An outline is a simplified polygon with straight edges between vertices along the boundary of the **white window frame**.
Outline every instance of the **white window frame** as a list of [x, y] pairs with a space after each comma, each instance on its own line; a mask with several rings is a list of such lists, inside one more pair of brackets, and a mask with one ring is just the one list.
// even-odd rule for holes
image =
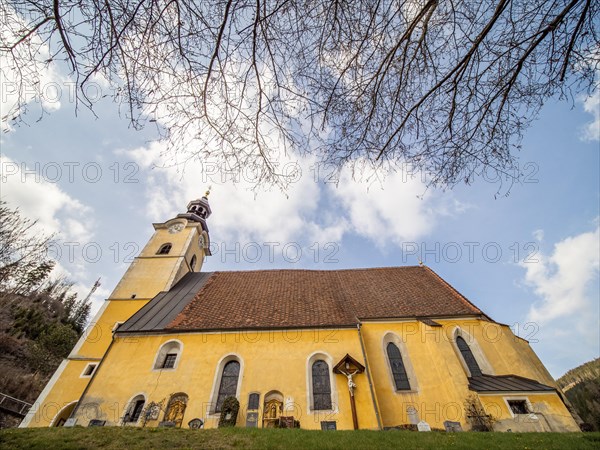
[[471, 377], [472, 375], [468, 367], [456, 342], [456, 337], [461, 336], [468, 345], [483, 375], [494, 375], [494, 371], [483, 351], [474, 337], [463, 329], [457, 326], [453, 331], [451, 344], [457, 356], [460, 363], [468, 377]]
[[[99, 363], [97, 362], [92, 362], [94, 363], [90, 363], [86, 364], [86, 365], [81, 373], [80, 378], [91, 378], [94, 374], [97, 369]], [[90, 366], [93, 366], [93, 368], [89, 374], [85, 374]]]
[[[528, 416], [534, 419], [536, 418], [532, 404], [527, 396], [504, 396], [502, 397], [509, 412], [513, 418], [521, 417], [524, 416]], [[513, 412], [508, 402], [510, 401], [525, 401], [528, 409], [528, 413], [524, 414], [517, 414]]]
[[[419, 386], [415, 371], [411, 361], [407, 345], [395, 331], [386, 331], [383, 336], [382, 341], [382, 349], [387, 367], [388, 378], [391, 384], [392, 390], [395, 393], [400, 395], [410, 393], [419, 393]], [[390, 342], [396, 345], [400, 352], [410, 387], [410, 390], [397, 390], [392, 370], [392, 366], [387, 351], [387, 346]]]
[[206, 412], [207, 416], [218, 417], [220, 416], [220, 412], [216, 412], [216, 403], [220, 387], [223, 370], [226, 364], [231, 361], [237, 361], [240, 365], [235, 397], [240, 401], [241, 386], [245, 364], [243, 359], [239, 354], [233, 353], [229, 353], [221, 358], [218, 363], [216, 369], [213, 380], [213, 386], [209, 403]]
[[[339, 412], [339, 403], [336, 383], [336, 379], [332, 370], [335, 364], [333, 358], [327, 353], [323, 351], [315, 351], [309, 355], [306, 361], [306, 372], [307, 394], [307, 413], [312, 414], [330, 416], [331, 414]], [[332, 408], [328, 410], [314, 410], [313, 404], [312, 365], [319, 360], [323, 360], [328, 364], [329, 372], [331, 395], [331, 402]], [[327, 418], [322, 420], [328, 420]]]
[[[147, 397], [144, 392], [139, 392], [131, 397], [127, 403], [127, 407], [125, 409], [122, 417], [120, 421], [121, 425], [128, 426], [137, 426], [142, 418], [144, 409], [145, 409], [148, 403]], [[134, 406], [136, 401], [140, 397], [142, 397], [144, 401], [144, 406], [137, 421], [133, 422], [125, 422], [125, 418], [127, 414]]]
[[[183, 351], [183, 344], [180, 340], [176, 339], [171, 339], [171, 340], [164, 342], [160, 347], [156, 354], [153, 364], [153, 371], [176, 370], [179, 365]], [[178, 353], [173, 368], [162, 368], [166, 355], [170, 353]]]

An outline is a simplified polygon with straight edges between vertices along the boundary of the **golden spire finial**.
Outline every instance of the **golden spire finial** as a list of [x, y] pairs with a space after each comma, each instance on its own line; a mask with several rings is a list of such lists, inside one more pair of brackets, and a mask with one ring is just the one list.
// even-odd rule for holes
[[209, 197], [210, 191], [212, 187], [210, 184], [206, 192], [205, 191], [205, 196], [207, 199], [208, 195]]

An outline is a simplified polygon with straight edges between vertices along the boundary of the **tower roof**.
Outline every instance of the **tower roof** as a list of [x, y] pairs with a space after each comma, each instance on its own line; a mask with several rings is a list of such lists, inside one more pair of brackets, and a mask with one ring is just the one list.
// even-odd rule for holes
[[365, 269], [331, 270], [268, 270], [202, 273], [189, 273], [168, 292], [161, 293], [143, 307], [119, 328], [118, 332], [176, 332], [214, 330], [328, 327], [355, 327], [361, 320], [486, 315], [428, 267], [410, 266]]

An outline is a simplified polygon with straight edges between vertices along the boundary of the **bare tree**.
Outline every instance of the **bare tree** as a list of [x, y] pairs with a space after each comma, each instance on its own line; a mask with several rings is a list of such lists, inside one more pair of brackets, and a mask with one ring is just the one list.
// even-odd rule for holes
[[484, 168], [514, 175], [521, 136], [547, 99], [556, 95], [566, 98], [598, 88], [600, 42], [597, 26], [600, 3], [589, 0], [346, 0], [141, 0], [1, 1], [3, 73], [15, 81], [20, 100], [6, 116], [20, 121], [26, 105], [25, 86], [40, 88], [40, 69], [65, 63], [76, 84], [78, 103], [93, 108], [86, 86], [99, 77], [107, 81], [112, 96], [126, 106], [126, 115], [136, 127], [155, 121], [169, 143], [169, 156], [178, 161], [190, 157], [215, 158], [235, 170], [251, 168], [259, 173], [258, 183], [280, 181], [281, 175], [273, 163], [283, 152], [315, 154], [319, 161], [338, 167], [359, 163], [378, 168], [408, 164], [429, 174], [432, 185], [451, 186], [462, 181], [469, 183]]

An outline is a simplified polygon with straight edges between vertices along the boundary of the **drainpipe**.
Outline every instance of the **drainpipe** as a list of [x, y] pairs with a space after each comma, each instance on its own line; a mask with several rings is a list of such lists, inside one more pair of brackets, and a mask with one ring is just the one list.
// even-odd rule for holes
[[371, 396], [379, 430], [382, 430], [381, 420], [374, 391], [373, 385], [366, 353], [362, 337], [361, 330], [361, 323], [357, 323], [357, 328], [359, 339], [364, 360], [365, 364], [365, 371], [367, 375]]

